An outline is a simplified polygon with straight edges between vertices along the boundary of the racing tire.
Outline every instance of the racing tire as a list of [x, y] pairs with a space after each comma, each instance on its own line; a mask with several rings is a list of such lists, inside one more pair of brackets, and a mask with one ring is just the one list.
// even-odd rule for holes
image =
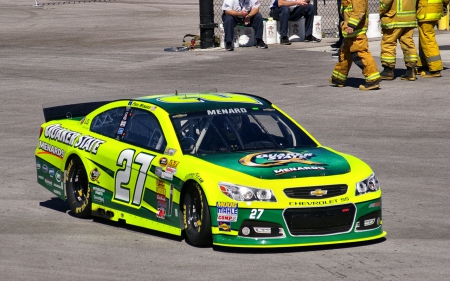
[[211, 219], [208, 204], [205, 195], [203, 191], [198, 183], [195, 183], [188, 186], [186, 191], [184, 192], [183, 211], [183, 217], [186, 237], [189, 243], [195, 246], [210, 246], [212, 242]]
[[67, 199], [68, 204], [72, 212], [76, 217], [83, 218], [87, 218], [91, 216], [91, 209], [92, 207], [90, 190], [88, 177], [87, 173], [83, 164], [79, 158], [72, 158], [69, 162], [67, 166], [66, 179], [65, 179]]

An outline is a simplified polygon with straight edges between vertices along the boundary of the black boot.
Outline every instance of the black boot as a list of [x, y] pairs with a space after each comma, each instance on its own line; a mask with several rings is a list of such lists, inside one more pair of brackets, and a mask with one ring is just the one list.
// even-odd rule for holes
[[394, 75], [393, 68], [387, 67], [389, 66], [384, 66], [383, 65], [384, 69], [380, 74], [382, 80], [392, 80], [394, 79]]
[[416, 79], [416, 74], [414, 69], [410, 67], [407, 67], [407, 69], [404, 75], [401, 76], [401, 79], [404, 80], [415, 81]]

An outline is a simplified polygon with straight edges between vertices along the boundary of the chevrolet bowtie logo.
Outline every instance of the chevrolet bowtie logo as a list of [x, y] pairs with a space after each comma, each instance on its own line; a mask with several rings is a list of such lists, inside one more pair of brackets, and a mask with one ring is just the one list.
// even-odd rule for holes
[[322, 196], [327, 194], [327, 190], [324, 190], [318, 189], [313, 191], [312, 192], [311, 190], [310, 195], [315, 196]]

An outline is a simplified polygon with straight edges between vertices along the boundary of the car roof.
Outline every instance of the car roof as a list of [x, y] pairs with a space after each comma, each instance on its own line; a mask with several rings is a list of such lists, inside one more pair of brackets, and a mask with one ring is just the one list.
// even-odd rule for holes
[[222, 109], [245, 108], [251, 107], [266, 108], [271, 108], [273, 103], [261, 97], [249, 94], [235, 93], [215, 93], [178, 93], [166, 95], [158, 95], [146, 96], [133, 99], [135, 101], [147, 102], [158, 106], [167, 111], [170, 115], [191, 112], [202, 111], [214, 109]]

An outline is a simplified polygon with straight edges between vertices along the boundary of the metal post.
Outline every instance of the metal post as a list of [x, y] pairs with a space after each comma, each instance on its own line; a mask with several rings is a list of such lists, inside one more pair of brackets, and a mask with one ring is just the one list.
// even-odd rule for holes
[[213, 11], [214, 5], [213, 0], [199, 0], [200, 22], [200, 32], [201, 44], [200, 42], [201, 49], [212, 48], [214, 47], [215, 40], [214, 37], [214, 28], [218, 27], [217, 23], [214, 23], [214, 9]]

